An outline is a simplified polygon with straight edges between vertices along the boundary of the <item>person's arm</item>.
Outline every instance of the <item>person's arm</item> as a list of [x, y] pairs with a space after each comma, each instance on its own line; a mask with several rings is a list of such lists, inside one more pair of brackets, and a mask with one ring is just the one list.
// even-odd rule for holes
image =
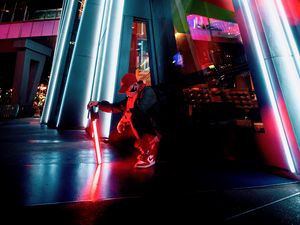
[[103, 100], [104, 101], [90, 101], [88, 104], [87, 108], [89, 109], [95, 106], [99, 107], [99, 111], [100, 110], [104, 112], [113, 113], [117, 113], [122, 112], [124, 111], [126, 107], [126, 103], [127, 99], [125, 99], [121, 101], [116, 103], [111, 103], [107, 101]]

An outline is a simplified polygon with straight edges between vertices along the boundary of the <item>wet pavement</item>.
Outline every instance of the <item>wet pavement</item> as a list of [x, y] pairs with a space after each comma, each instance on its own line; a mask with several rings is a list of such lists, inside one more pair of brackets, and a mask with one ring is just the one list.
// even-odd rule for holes
[[[171, 159], [164, 157], [159, 157], [155, 166], [147, 169], [133, 169], [137, 152], [130, 146], [121, 149], [107, 142], [101, 142], [101, 148], [103, 152], [103, 163], [98, 166], [96, 162], [93, 142], [84, 130], [61, 130], [51, 129], [39, 123], [39, 118], [24, 118], [0, 122], [0, 163], [2, 180], [0, 189], [2, 194], [1, 201], [6, 210], [2, 210], [2, 216], [9, 218], [9, 222], [4, 224], [14, 224], [20, 220], [24, 223], [33, 224], [113, 224], [119, 221], [138, 224], [141, 220], [143, 224], [183, 222], [187, 224], [211, 224], [215, 222], [219, 224], [300, 224], [300, 218], [298, 211], [300, 204], [300, 186], [298, 180], [279, 176], [262, 167], [256, 167], [242, 166], [243, 163], [212, 161], [212, 159], [196, 160], [184, 155]], [[186, 148], [194, 148], [191, 144]], [[194, 153], [195, 158], [200, 156]]]

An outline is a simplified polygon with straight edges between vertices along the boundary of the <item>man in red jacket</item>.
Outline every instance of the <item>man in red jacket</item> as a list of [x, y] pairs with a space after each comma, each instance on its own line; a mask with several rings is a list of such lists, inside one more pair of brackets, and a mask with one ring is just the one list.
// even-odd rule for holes
[[126, 98], [120, 102], [112, 103], [105, 101], [92, 101], [87, 105], [88, 109], [94, 106], [98, 106], [101, 111], [112, 113], [123, 113], [122, 117], [118, 123], [117, 130], [120, 134], [125, 131], [126, 127], [130, 127], [136, 139], [134, 146], [140, 151], [140, 153], [134, 166], [136, 168], [147, 168], [153, 166], [156, 161], [157, 153], [161, 136], [159, 129], [159, 120], [158, 122], [159, 113], [157, 97], [154, 91], [150, 86], [146, 86], [143, 81], [138, 81], [134, 73], [126, 73], [121, 80], [121, 86], [119, 92], [121, 94], [126, 94]]

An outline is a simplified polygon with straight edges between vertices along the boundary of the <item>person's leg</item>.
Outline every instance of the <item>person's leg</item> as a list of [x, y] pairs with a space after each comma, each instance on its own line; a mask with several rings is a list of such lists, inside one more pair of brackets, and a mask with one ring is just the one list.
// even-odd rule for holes
[[138, 156], [138, 160], [136, 164], [135, 165], [136, 168], [147, 168], [154, 165], [155, 163], [156, 158], [159, 144], [159, 140], [155, 135], [149, 134], [144, 134], [141, 139], [137, 140], [135, 144], [135, 147], [142, 153]]

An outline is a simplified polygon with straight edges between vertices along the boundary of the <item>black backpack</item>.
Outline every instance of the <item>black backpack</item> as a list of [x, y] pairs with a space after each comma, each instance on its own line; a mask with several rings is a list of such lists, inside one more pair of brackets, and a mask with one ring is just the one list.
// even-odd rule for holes
[[155, 93], [157, 98], [157, 102], [153, 108], [155, 116], [154, 118], [157, 122], [159, 129], [162, 133], [170, 132], [174, 132], [181, 124], [184, 117], [184, 102], [183, 93], [181, 88], [174, 85], [168, 84], [160, 84], [151, 86]]

